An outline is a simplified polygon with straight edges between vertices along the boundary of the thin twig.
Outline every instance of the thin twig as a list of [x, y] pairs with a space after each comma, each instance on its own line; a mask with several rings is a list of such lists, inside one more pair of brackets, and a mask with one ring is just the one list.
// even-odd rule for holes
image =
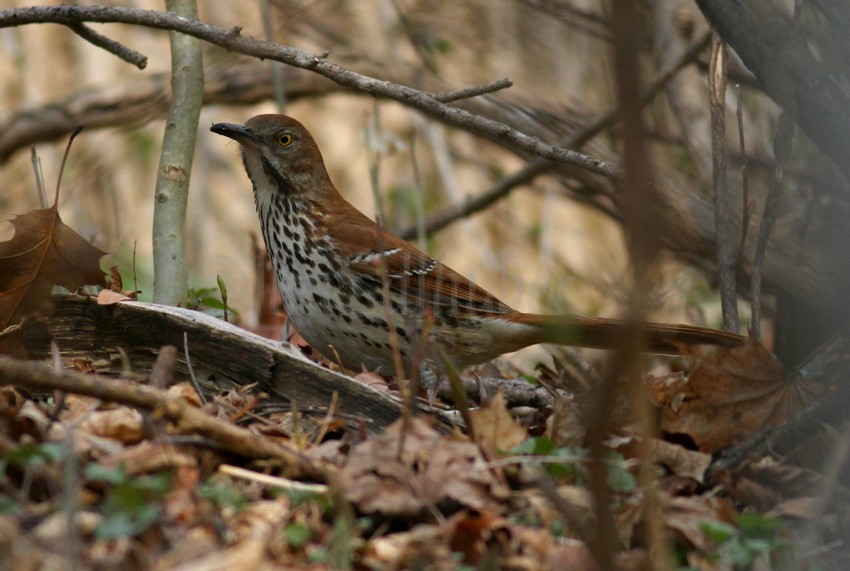
[[177, 360], [177, 348], [172, 345], [166, 345], [161, 347], [149, 374], [149, 378], [152, 386], [161, 389], [165, 389], [173, 384], [174, 376]]
[[[287, 103], [281, 66], [280, 62], [270, 61], [268, 63], [272, 82], [274, 97], [277, 107], [278, 113], [283, 113]], [[266, 40], [274, 43], [275, 40], [269, 0], [260, 0], [260, 5], [261, 17], [263, 24], [263, 29]]]
[[499, 91], [511, 87], [514, 83], [508, 78], [504, 78], [485, 84], [457, 90], [429, 94], [435, 99], [443, 103], [448, 103]]
[[67, 160], [72, 144], [76, 137], [83, 130], [83, 126], [77, 126], [72, 132], [69, 137], [62, 159], [58, 176], [53, 206], [58, 207], [58, 202], [62, 178]]
[[191, 383], [197, 394], [202, 404], [206, 405], [208, 402], [196, 378], [189, 353], [188, 342], [188, 334], [184, 331], [183, 337], [184, 345], [184, 356], [189, 374]]
[[137, 240], [134, 240], [133, 246], [132, 259], [133, 281], [133, 290], [136, 294], [140, 293], [138, 289], [137, 278], [136, 258], [137, 248]]
[[216, 279], [223, 306], [223, 320], [227, 323], [229, 320], [228, 292], [227, 290], [226, 283], [220, 274], [216, 274]]
[[721, 38], [715, 32], [712, 39], [709, 79], [710, 109], [712, 133], [713, 185], [717, 261], [719, 269], [720, 293], [724, 329], [736, 333], [739, 327], [738, 318], [734, 250], [731, 233], [731, 211], [728, 184], [726, 156], [725, 101], [727, 80], [726, 75], [726, 48]]
[[266, 486], [304, 493], [320, 494], [328, 492], [329, 487], [324, 484], [319, 484], [305, 483], [289, 479], [277, 477], [226, 464], [222, 464], [218, 468], [219, 473], [233, 478], [237, 478], [254, 482]]
[[410, 146], [410, 150], [413, 179], [413, 192], [415, 211], [415, 223], [416, 233], [415, 237], [418, 245], [421, 250], [425, 251], [427, 235], [424, 199], [424, 193], [419, 166], [416, 154], [416, 147], [417, 135], [415, 133], [411, 135]]
[[773, 181], [768, 195], [765, 201], [764, 210], [757, 240], [751, 278], [752, 334], [760, 339], [761, 297], [761, 282], [763, 267], [769, 236], [775, 219], [776, 211], [780, 198], [783, 179], [783, 167], [790, 152], [794, 128], [794, 123], [789, 113], [784, 112], [780, 115], [774, 143], [775, 166]]
[[[590, 445], [590, 475], [599, 532], [595, 538], [596, 549], [619, 548], [617, 541], [602, 537], [603, 533], [615, 532], [611, 503], [612, 498], [607, 486], [608, 467], [605, 462], [605, 438], [616, 422], [610, 405], [623, 388], [628, 392], [633, 414], [640, 431], [637, 456], [648, 459], [651, 439], [659, 434], [654, 412], [651, 408], [641, 351], [645, 334], [644, 325], [652, 288], [656, 282], [656, 273], [660, 242], [653, 209], [647, 207], [653, 197], [652, 182], [655, 176], [646, 140], [641, 97], [641, 68], [639, 58], [639, 33], [633, 25], [637, 18], [637, 3], [627, 0], [612, 1], [613, 69], [617, 87], [617, 99], [622, 118], [622, 163], [625, 174], [619, 198], [632, 278], [628, 304], [625, 310], [626, 335], [620, 351], [612, 355], [609, 375], [597, 393], [594, 409], [595, 416], [588, 428], [587, 435]], [[652, 462], [642, 462], [636, 477], [643, 494], [643, 514], [641, 519], [644, 544], [653, 556], [653, 567], [658, 571], [669, 571], [673, 560], [669, 536], [665, 533], [658, 495], [658, 475]], [[599, 568], [612, 569], [610, 554], [607, 561], [599, 560]]]
[[743, 104], [741, 94], [740, 84], [736, 84], [736, 95], [737, 107], [736, 114], [738, 126], [739, 142], [741, 161], [742, 193], [742, 229], [740, 241], [734, 258], [736, 267], [740, 261], [746, 242], [754, 205], [750, 203], [749, 195], [748, 174], [748, 158], [746, 152], [745, 139], [743, 121]]
[[380, 120], [380, 103], [376, 99], [373, 103], [374, 112], [371, 120], [365, 127], [365, 138], [368, 154], [369, 164], [368, 166], [370, 185], [375, 206], [375, 219], [377, 223], [383, 225], [386, 221], [386, 212], [384, 211], [383, 196], [380, 190], [380, 169], [382, 160], [384, 153]]
[[129, 48], [120, 43], [97, 32], [91, 28], [81, 23], [73, 23], [66, 26], [82, 38], [96, 46], [101, 48], [115, 55], [121, 59], [136, 66], [140, 70], [146, 69], [147, 63], [147, 56]]
[[36, 150], [35, 145], [31, 146], [31, 160], [34, 172], [40, 204], [42, 209], [46, 209], [49, 208], [48, 199], [46, 194], [46, 190], [41, 162]]
[[318, 433], [314, 439], [314, 445], [317, 446], [322, 443], [326, 435], [336, 413], [339, 400], [339, 392], [335, 390], [332, 393], [331, 400], [327, 408], [323, 422], [321, 423], [321, 427]]
[[80, 513], [79, 504], [80, 468], [75, 443], [76, 427], [72, 424], [65, 427], [65, 436], [63, 440], [64, 458], [62, 469], [62, 491], [61, 495], [62, 507], [65, 513], [66, 533], [67, 531], [66, 551], [68, 567], [72, 571], [76, 571], [83, 568], [81, 559], [81, 542], [80, 535], [76, 522], [76, 514]]

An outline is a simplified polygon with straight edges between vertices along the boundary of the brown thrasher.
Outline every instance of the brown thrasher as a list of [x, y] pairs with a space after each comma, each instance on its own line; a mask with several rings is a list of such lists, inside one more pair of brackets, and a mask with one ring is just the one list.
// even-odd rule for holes
[[[382, 368], [385, 373], [393, 372], [393, 346], [405, 359], [441, 363], [440, 350], [459, 367], [477, 364], [530, 345], [546, 342], [614, 349], [622, 342], [623, 323], [616, 320], [568, 315], [541, 315], [517, 312], [479, 286], [379, 226], [343, 199], [328, 176], [321, 154], [312, 136], [299, 122], [284, 115], [257, 115], [242, 125], [222, 123], [212, 124], [211, 131], [239, 142], [244, 165], [253, 185], [256, 206], [264, 238], [287, 313], [297, 331], [319, 352], [353, 370]], [[662, 353], [677, 352], [675, 343], [736, 345], [744, 339], [737, 335], [693, 326], [647, 323], [642, 328], [648, 350]], [[391, 339], [390, 329], [395, 333], [395, 344]]]

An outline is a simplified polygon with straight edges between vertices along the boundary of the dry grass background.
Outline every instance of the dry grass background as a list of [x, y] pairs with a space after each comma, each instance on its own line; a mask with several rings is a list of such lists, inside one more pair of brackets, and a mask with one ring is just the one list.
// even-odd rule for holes
[[[515, 108], [540, 110], [533, 120], [569, 129], [611, 109], [615, 95], [604, 28], [593, 25], [595, 16], [604, 17], [604, 3], [597, 0], [525, 3], [514, 0], [449, 2], [387, 0], [272, 0], [275, 40], [311, 51], [330, 51], [329, 58], [353, 69], [414, 69], [425, 85], [439, 77], [445, 89], [461, 88], [509, 76], [515, 86], [494, 98]], [[616, 315], [627, 269], [619, 226], [597, 210], [566, 199], [560, 181], [544, 176], [487, 211], [444, 230], [426, 244], [428, 251], [521, 310]], [[524, 164], [522, 158], [492, 144], [441, 125], [395, 103], [340, 92], [293, 101], [285, 111], [305, 123], [319, 142], [332, 177], [344, 196], [369, 215], [375, 214], [375, 198], [370, 185], [369, 161], [377, 155], [386, 224], [396, 229], [414, 222], [417, 192], [430, 212], [483, 191]], [[136, 270], [145, 299], [150, 297], [152, 200], [163, 120], [153, 110], [145, 119], [107, 129], [85, 131], [74, 145], [65, 175], [59, 212], [67, 222], [112, 255], [130, 286], [132, 248], [137, 245]], [[257, 113], [275, 111], [273, 100], [251, 106], [207, 106], [202, 113], [191, 188], [187, 226], [191, 286], [214, 287], [216, 273], [226, 279], [232, 304], [249, 324], [256, 319], [257, 293], [252, 245], [258, 235], [249, 183], [239, 163], [238, 148], [209, 133], [208, 126], [217, 121], [242, 122]], [[142, 72], [83, 41], [62, 27], [50, 25], [0, 29], [0, 117], [59, 101], [85, 89], [121, 89], [144, 76], [170, 71], [168, 36], [164, 32], [114, 25], [94, 27], [149, 56], [148, 68]], [[656, 320], [718, 323], [715, 305], [702, 275], [671, 259], [659, 276]], [[649, 108], [657, 141], [653, 148], [657, 169], [683, 188], [698, 182], [664, 101], [657, 101]], [[3, 218], [38, 207], [28, 153], [25, 148], [0, 167], [0, 213]], [[198, 1], [201, 20], [223, 27], [241, 26], [245, 34], [264, 37], [260, 1]], [[750, 143], [756, 150], [766, 141], [773, 110], [759, 101], [758, 111], [747, 114]], [[38, 144], [49, 188], [55, 182], [65, 141]], [[245, 61], [246, 57], [206, 46], [206, 73]], [[690, 2], [679, 2], [677, 17], [693, 37], [706, 26]], [[592, 154], [615, 161], [614, 138], [603, 134], [584, 148]], [[564, 19], [534, 5], [567, 5], [586, 18]], [[162, 10], [162, 1], [106, 2]], [[707, 98], [696, 70], [686, 72], [699, 97]]]

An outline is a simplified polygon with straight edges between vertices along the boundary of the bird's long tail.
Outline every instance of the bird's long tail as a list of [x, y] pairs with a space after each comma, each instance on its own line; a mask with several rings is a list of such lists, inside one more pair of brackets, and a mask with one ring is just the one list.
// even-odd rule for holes
[[649, 352], [663, 354], [680, 354], [679, 345], [711, 344], [732, 347], [740, 345], [746, 341], [746, 337], [733, 333], [690, 325], [677, 325], [654, 323], [641, 323], [631, 327], [621, 320], [604, 318], [563, 315], [547, 315], [519, 313], [511, 316], [517, 321], [535, 326], [536, 332], [536, 342], [605, 349], [617, 349], [625, 347], [629, 335], [634, 335], [636, 331], [641, 335], [644, 348]]

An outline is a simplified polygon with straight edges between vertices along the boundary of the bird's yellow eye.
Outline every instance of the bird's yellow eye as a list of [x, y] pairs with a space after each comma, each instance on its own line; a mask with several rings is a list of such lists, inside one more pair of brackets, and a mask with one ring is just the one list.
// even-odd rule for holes
[[285, 147], [289, 146], [293, 141], [293, 136], [289, 133], [284, 133], [278, 137], [277, 141], [280, 146]]

